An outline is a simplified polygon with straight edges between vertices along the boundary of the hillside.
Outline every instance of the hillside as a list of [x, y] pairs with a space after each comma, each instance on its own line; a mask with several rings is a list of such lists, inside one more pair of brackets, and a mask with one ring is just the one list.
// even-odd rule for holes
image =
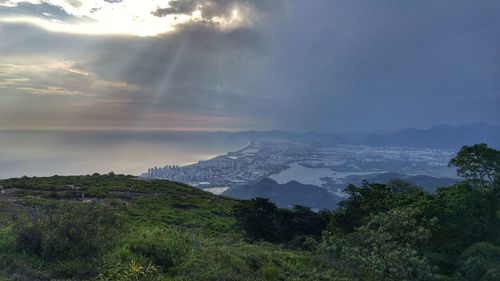
[[242, 199], [251, 199], [259, 197], [270, 199], [273, 202], [279, 207], [284, 208], [289, 208], [295, 205], [300, 205], [319, 210], [322, 209], [328, 209], [332, 210], [336, 208], [337, 204], [341, 199], [323, 188], [312, 185], [308, 185], [293, 181], [283, 184], [279, 184], [274, 180], [267, 178], [255, 184], [237, 187], [230, 189], [222, 194], [235, 198]]
[[186, 185], [167, 181], [148, 181], [120, 175], [94, 175], [86, 176], [11, 179], [0, 182], [4, 189], [0, 196], [0, 280], [51, 280], [55, 279], [136, 280], [209, 280], [221, 280], [220, 276], [226, 276], [224, 280], [268, 280], [267, 275], [279, 274], [289, 280], [308, 280], [304, 275], [311, 268], [318, 268], [316, 258], [308, 252], [283, 249], [276, 245], [244, 242], [244, 232], [238, 226], [232, 210], [240, 201], [221, 196], [217, 196]]

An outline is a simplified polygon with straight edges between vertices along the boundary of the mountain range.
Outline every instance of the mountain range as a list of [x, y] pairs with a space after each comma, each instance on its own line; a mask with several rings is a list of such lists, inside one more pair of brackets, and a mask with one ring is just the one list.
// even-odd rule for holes
[[227, 137], [236, 137], [257, 140], [283, 140], [309, 142], [307, 143], [322, 145], [356, 145], [379, 146], [413, 147], [422, 148], [458, 149], [465, 145], [469, 144], [486, 143], [490, 146], [496, 148], [500, 148], [500, 127], [482, 122], [478, 122], [458, 126], [444, 125], [435, 126], [428, 129], [422, 129], [408, 128], [397, 130], [386, 131], [382, 130], [365, 133], [318, 133], [314, 132], [300, 133], [293, 133], [274, 130], [275, 131], [254, 131], [232, 132], [216, 132], [217, 135]]

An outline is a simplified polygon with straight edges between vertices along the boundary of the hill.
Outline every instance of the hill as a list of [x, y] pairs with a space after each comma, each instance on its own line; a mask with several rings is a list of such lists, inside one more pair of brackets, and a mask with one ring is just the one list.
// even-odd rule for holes
[[274, 180], [267, 178], [255, 184], [242, 186], [233, 188], [226, 191], [222, 194], [235, 198], [242, 199], [251, 199], [259, 197], [269, 199], [279, 207], [284, 208], [289, 208], [298, 205], [309, 207], [313, 209], [335, 209], [337, 204], [341, 199], [328, 191], [326, 189], [311, 185], [302, 184], [296, 181], [292, 181], [285, 184], [279, 184]]
[[289, 280], [307, 280], [306, 274], [310, 268], [318, 268], [318, 279], [324, 274], [315, 264], [319, 264], [317, 258], [307, 252], [281, 248], [277, 245], [246, 242], [244, 232], [239, 228], [233, 210], [241, 201], [222, 196], [216, 196], [187, 185], [168, 181], [142, 180], [130, 176], [106, 175], [8, 179], [0, 182], [0, 238], [0, 280], [194, 280], [276, 280], [266, 278], [277, 274]]

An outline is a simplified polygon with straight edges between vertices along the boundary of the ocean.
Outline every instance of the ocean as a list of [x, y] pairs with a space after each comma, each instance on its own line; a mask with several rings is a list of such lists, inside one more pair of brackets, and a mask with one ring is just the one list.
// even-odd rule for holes
[[236, 150], [246, 145], [246, 140], [242, 139], [221, 137], [216, 134], [201, 132], [164, 132], [122, 131], [117, 132], [101, 131], [0, 131], [0, 179], [25, 176], [80, 175], [84, 174], [116, 172], [126, 174], [139, 175], [152, 166], [177, 165], [184, 165], [207, 159]]

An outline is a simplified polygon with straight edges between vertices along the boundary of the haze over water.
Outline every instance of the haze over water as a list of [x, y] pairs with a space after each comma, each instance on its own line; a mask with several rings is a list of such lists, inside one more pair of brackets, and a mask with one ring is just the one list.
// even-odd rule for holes
[[218, 155], [241, 148], [247, 142], [243, 140], [220, 138], [210, 134], [195, 132], [149, 132], [127, 131], [115, 132], [81, 131], [0, 131], [0, 179], [5, 178], [28, 176], [74, 175], [111, 172], [138, 175], [153, 166], [163, 166], [167, 164], [183, 165], [211, 158]]

